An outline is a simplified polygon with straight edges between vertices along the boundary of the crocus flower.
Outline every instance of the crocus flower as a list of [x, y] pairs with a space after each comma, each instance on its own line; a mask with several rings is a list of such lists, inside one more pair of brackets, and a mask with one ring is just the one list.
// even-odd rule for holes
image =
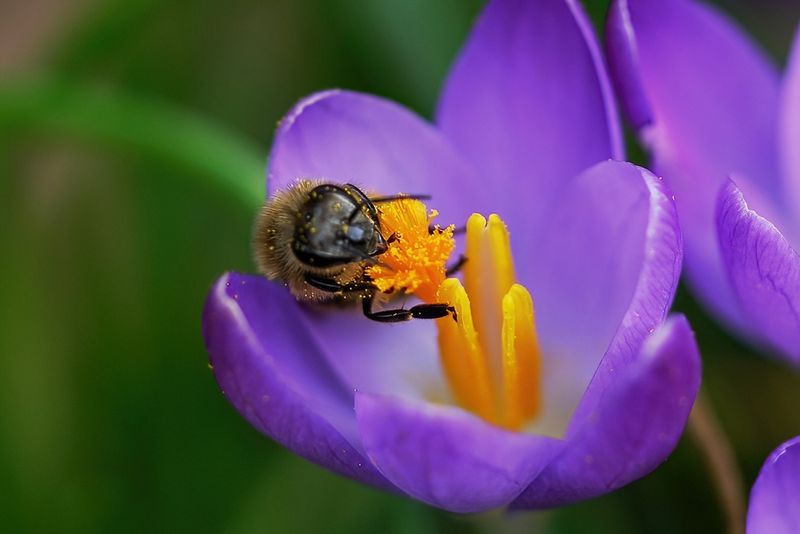
[[747, 534], [795, 534], [800, 531], [800, 435], [782, 444], [767, 458], [751, 491], [747, 522]]
[[667, 179], [676, 196], [686, 247], [686, 273], [693, 290], [715, 315], [744, 339], [781, 355], [794, 364], [800, 366], [800, 237], [800, 33], [796, 40], [783, 76], [736, 25], [712, 8], [690, 0], [615, 0], [609, 13], [606, 36], [610, 67], [625, 111], [644, 144], [652, 153], [652, 169]]
[[[303, 177], [361, 184], [376, 192], [428, 193], [443, 225], [462, 223], [501, 230], [467, 265], [481, 265], [482, 272], [501, 272], [509, 306], [500, 307], [490, 287], [497, 279], [465, 275], [464, 289], [457, 280], [443, 283], [438, 296], [451, 295], [460, 317], [389, 325], [371, 322], [355, 311], [298, 304], [285, 287], [257, 276], [227, 273], [210, 290], [202, 326], [214, 373], [225, 396], [255, 428], [296, 453], [345, 476], [452, 511], [473, 512], [508, 505], [517, 508], [551, 507], [603, 494], [651, 472], [672, 451], [684, 427], [699, 385], [699, 359], [691, 330], [682, 316], [665, 319], [680, 275], [681, 242], [674, 202], [659, 178], [621, 160], [620, 130], [597, 46], [584, 14], [573, 0], [495, 0], [482, 13], [445, 85], [434, 126], [382, 98], [340, 90], [323, 92], [302, 100], [280, 123], [270, 157], [267, 184], [270, 196]], [[515, 382], [515, 390], [502, 392], [506, 398], [521, 395], [514, 423], [494, 425], [481, 415], [480, 393], [459, 381], [476, 350], [466, 313], [495, 320], [507, 311], [528, 337], [506, 337], [510, 352], [528, 358], [535, 347], [541, 358], [537, 385]], [[500, 218], [481, 219], [472, 212], [500, 214], [511, 235], [503, 235]], [[477, 324], [479, 343], [500, 338]], [[531, 331], [535, 304], [536, 334]], [[513, 241], [513, 268], [508, 264]]]

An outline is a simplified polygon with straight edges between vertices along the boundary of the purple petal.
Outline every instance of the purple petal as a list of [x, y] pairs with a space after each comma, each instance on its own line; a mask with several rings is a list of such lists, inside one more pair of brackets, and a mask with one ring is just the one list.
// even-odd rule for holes
[[606, 22], [605, 44], [608, 51], [608, 67], [618, 95], [620, 99], [620, 106], [624, 114], [633, 127], [638, 130], [650, 124], [653, 119], [652, 113], [646, 92], [642, 84], [636, 40], [628, 6], [628, 0], [618, 0], [612, 4], [608, 12]]
[[[337, 309], [331, 313], [327, 310], [303, 310], [308, 326], [308, 334], [316, 339], [319, 346], [336, 348], [327, 352], [327, 362], [336, 372], [349, 391], [359, 391], [398, 395], [408, 398], [449, 400], [449, 394], [439, 363], [435, 321], [416, 320], [405, 323], [387, 324], [371, 321], [365, 318], [360, 310], [347, 310]], [[403, 301], [391, 301], [387, 306], [399, 306]]]
[[410, 495], [429, 504], [454, 512], [477, 512], [508, 504], [529, 484], [560, 447], [560, 441], [538, 436], [509, 432], [493, 426], [460, 409], [427, 403], [416, 403], [394, 397], [358, 393], [356, 397], [356, 412], [366, 453], [385, 477]]
[[271, 195], [277, 190], [286, 187], [299, 178], [321, 178], [336, 182], [357, 184], [367, 191], [385, 194], [402, 192], [434, 195], [430, 205], [440, 211], [442, 224], [463, 224], [474, 209], [478, 181], [473, 171], [462, 162], [455, 151], [436, 129], [399, 105], [374, 96], [337, 90], [314, 94], [299, 103], [282, 121], [276, 135], [269, 163], [268, 191]]
[[784, 443], [775, 450], [765, 462], [751, 491], [747, 522], [747, 534], [795, 534], [800, 532], [800, 435]]
[[[606, 376], [622, 366], [638, 352], [643, 339], [664, 320], [675, 292], [681, 266], [681, 242], [674, 203], [663, 182], [644, 169], [622, 162], [604, 162], [590, 169], [571, 181], [562, 194], [556, 211], [548, 222], [543, 240], [534, 248], [514, 255], [522, 281], [531, 291], [535, 305], [539, 337], [545, 354], [544, 373], [548, 376], [559, 376], [559, 380], [547, 380], [544, 405], [557, 405], [568, 415], [572, 413], [596, 371], [602, 355], [608, 351], [593, 383], [593, 396], [600, 395], [605, 388]], [[548, 397], [549, 389], [559, 398]], [[516, 243], [517, 234], [512, 233], [512, 242]]]
[[229, 273], [220, 278], [208, 296], [203, 317], [203, 334], [213, 370], [223, 394], [255, 428], [299, 455], [343, 475], [375, 486], [387, 488], [392, 487], [361, 454], [353, 408], [353, 398], [328, 367], [322, 354], [323, 350], [309, 335], [298, 305], [285, 288], [259, 277]]
[[610, 158], [621, 159], [623, 154], [616, 112], [608, 81], [591, 27], [577, 2], [573, 0], [496, 0], [489, 3], [477, 22], [446, 83], [440, 102], [437, 121], [443, 131], [488, 179], [485, 195], [478, 211], [499, 213], [513, 232], [528, 234], [537, 230], [565, 182], [592, 164]]
[[726, 282], [717, 244], [714, 222], [714, 203], [719, 186], [729, 174], [738, 174], [750, 177], [754, 188], [764, 189], [766, 198], [780, 204], [781, 199], [775, 140], [778, 97], [778, 75], [774, 67], [736, 26], [708, 6], [688, 0], [614, 0], [608, 20], [607, 43], [611, 70], [626, 111], [637, 126], [648, 125], [639, 132], [653, 153], [653, 169], [666, 178], [677, 197], [679, 214], [685, 237], [687, 273], [695, 290], [728, 323], [741, 326], [743, 322], [730, 287]]
[[717, 185], [731, 172], [748, 175], [766, 187], [771, 186], [778, 190], [774, 144], [778, 99], [778, 74], [774, 66], [731, 21], [704, 4], [690, 0], [614, 0], [607, 28], [609, 61], [615, 81], [620, 87], [639, 87], [644, 94], [631, 95], [621, 90], [623, 100], [646, 101], [651, 112], [649, 117], [638, 116], [640, 124], [645, 118], [650, 127], [647, 138], [659, 159], [679, 160], [689, 170], [711, 171], [709, 178], [699, 175], [699, 179]]
[[795, 206], [796, 222], [800, 223], [800, 26], [798, 26], [783, 83], [780, 115], [780, 136], [779, 140], [782, 159], [784, 183], [790, 195], [790, 205]]
[[749, 208], [741, 192], [732, 182], [727, 182], [720, 191], [717, 212], [717, 222], [719, 234], [719, 244], [728, 274], [744, 313], [760, 337], [795, 364], [800, 366], [800, 257], [774, 225]]
[[574, 431], [562, 453], [554, 459], [512, 505], [513, 508], [544, 508], [562, 505], [597, 496], [617, 489], [651, 472], [672, 452], [682, 432], [698, 390], [700, 381], [700, 361], [697, 347], [689, 325], [683, 316], [675, 316], [670, 319], [646, 341], [636, 361], [620, 374], [582, 426]]

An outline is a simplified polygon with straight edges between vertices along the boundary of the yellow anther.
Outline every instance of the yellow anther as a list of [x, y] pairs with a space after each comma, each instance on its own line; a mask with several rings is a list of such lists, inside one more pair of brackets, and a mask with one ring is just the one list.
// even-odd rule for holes
[[502, 299], [503, 321], [502, 338], [503, 354], [504, 406], [503, 425], [512, 428], [517, 428], [538, 413], [541, 403], [541, 393], [539, 385], [541, 380], [540, 353], [535, 328], [533, 301], [528, 291], [522, 285], [514, 284]]
[[497, 215], [491, 215], [488, 220], [474, 213], [467, 222], [466, 264], [464, 271], [465, 287], [456, 279], [445, 280], [440, 287], [437, 299], [455, 306], [459, 322], [446, 319], [437, 320], [441, 361], [450, 386], [458, 402], [487, 421], [511, 429], [518, 429], [537, 414], [540, 408], [540, 355], [535, 330], [532, 298], [524, 287], [516, 283], [508, 233], [505, 225]]
[[437, 297], [443, 302], [447, 302], [456, 309], [457, 322], [447, 318], [437, 321], [441, 363], [457, 401], [464, 407], [491, 421], [494, 415], [491, 387], [489, 375], [474, 325], [469, 298], [458, 279], [451, 278], [444, 281], [440, 287]]
[[381, 292], [399, 290], [414, 294], [425, 302], [431, 303], [436, 301], [436, 292], [445, 278], [446, 264], [454, 249], [453, 225], [443, 229], [429, 230], [431, 222], [439, 214], [434, 210], [428, 213], [424, 204], [417, 199], [404, 199], [380, 205], [380, 219], [382, 232], [387, 239], [393, 237], [387, 251], [379, 256], [380, 264], [368, 267], [367, 273]]

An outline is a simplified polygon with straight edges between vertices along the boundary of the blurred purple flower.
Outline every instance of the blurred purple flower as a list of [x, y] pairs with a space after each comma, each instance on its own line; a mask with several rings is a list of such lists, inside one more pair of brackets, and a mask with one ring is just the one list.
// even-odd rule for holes
[[800, 435], [782, 444], [767, 458], [751, 491], [747, 522], [747, 534], [795, 534], [800, 532]]
[[280, 123], [270, 158], [268, 187], [271, 194], [300, 177], [320, 177], [339, 182], [356, 181], [378, 191], [430, 192], [443, 223], [465, 221], [472, 212], [499, 212], [512, 232], [518, 279], [534, 296], [542, 362], [543, 412], [522, 433], [503, 430], [452, 404], [437, 359], [435, 322], [419, 320], [393, 326], [372, 323], [356, 313], [338, 309], [328, 312], [299, 305], [284, 287], [257, 276], [226, 273], [209, 293], [202, 327], [216, 377], [226, 397], [257, 429], [298, 454], [345, 476], [456, 512], [475, 512], [501, 506], [536, 508], [555, 506], [606, 493], [650, 472], [671, 453], [683, 429], [699, 385], [699, 357], [689, 325], [682, 316], [665, 320], [680, 275], [681, 245], [674, 204], [658, 178], [632, 164], [605, 160], [622, 158], [620, 132], [606, 74], [587, 19], [573, 0], [496, 0], [483, 12], [446, 83], [434, 127], [394, 103], [372, 96], [337, 90], [316, 94], [300, 102]]
[[692, 288], [717, 317], [746, 340], [776, 352], [795, 365], [800, 365], [800, 192], [800, 31], [796, 37], [789, 63], [782, 77], [776, 68], [735, 24], [711, 7], [689, 0], [614, 0], [607, 22], [607, 49], [611, 69], [626, 115], [637, 129], [642, 142], [652, 151], [653, 170], [666, 178], [675, 193], [686, 244], [686, 273]]

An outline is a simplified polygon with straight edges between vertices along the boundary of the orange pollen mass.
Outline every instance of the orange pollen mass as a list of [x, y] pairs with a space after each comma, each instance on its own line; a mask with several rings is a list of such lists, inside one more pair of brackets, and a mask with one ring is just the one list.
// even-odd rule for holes
[[435, 303], [438, 289], [446, 275], [446, 265], [455, 247], [452, 225], [442, 229], [437, 226], [430, 230], [433, 219], [439, 214], [436, 210], [427, 211], [426, 207], [421, 201], [414, 199], [405, 199], [382, 204], [379, 209], [381, 230], [385, 238], [390, 241], [387, 251], [379, 256], [380, 263], [368, 267], [366, 271], [377, 288], [382, 292], [402, 291], [416, 296], [425, 303]]

